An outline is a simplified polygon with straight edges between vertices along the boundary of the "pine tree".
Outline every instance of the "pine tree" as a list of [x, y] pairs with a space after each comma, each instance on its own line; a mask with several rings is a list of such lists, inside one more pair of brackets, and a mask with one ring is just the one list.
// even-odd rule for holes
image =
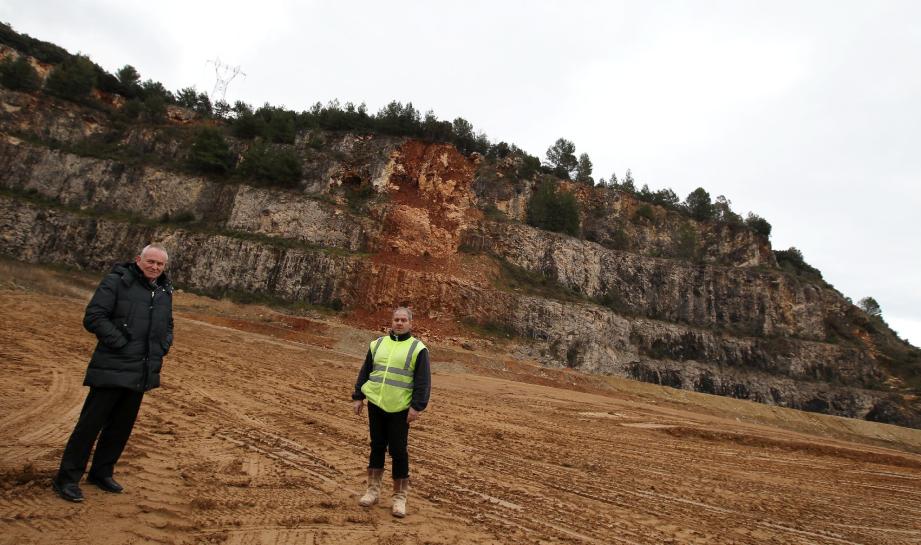
[[745, 220], [745, 224], [756, 233], [766, 237], [770, 236], [772, 228], [771, 224], [765, 219], [756, 214], [749, 212]]
[[553, 170], [554, 174], [561, 178], [570, 179], [571, 174], [578, 166], [578, 161], [575, 155], [575, 145], [570, 141], [560, 137], [546, 152], [547, 160], [546, 164]]
[[627, 170], [624, 180], [620, 186], [622, 190], [632, 193], [636, 192], [634, 181], [631, 170], [627, 168]]
[[116, 76], [120, 84], [122, 93], [128, 98], [133, 98], [137, 96], [140, 86], [139, 84], [141, 77], [137, 70], [132, 65], [126, 65], [116, 72]]
[[592, 186], [594, 185], [594, 180], [591, 175], [593, 166], [588, 154], [582, 153], [579, 157], [575, 177], [576, 181]]
[[876, 317], [881, 316], [881, 309], [879, 303], [872, 297], [864, 297], [858, 301], [858, 306], [871, 317]]
[[687, 196], [685, 203], [689, 212], [695, 219], [702, 220], [711, 219], [714, 214], [714, 208], [709, 193], [700, 186]]

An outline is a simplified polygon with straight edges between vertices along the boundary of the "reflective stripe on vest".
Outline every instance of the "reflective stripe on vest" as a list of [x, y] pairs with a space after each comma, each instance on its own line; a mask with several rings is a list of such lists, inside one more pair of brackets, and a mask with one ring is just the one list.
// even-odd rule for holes
[[412, 383], [405, 383], [390, 379], [386, 379], [382, 377], [378, 376], [370, 376], [368, 380], [374, 382], [382, 383], [400, 388], [410, 389], [414, 388]]
[[[395, 368], [391, 367], [389, 372], [405, 376], [412, 377], [414, 372], [406, 369]], [[383, 371], [387, 370], [387, 366], [375, 364], [373, 367], [373, 371]]]
[[387, 412], [399, 412], [405, 410], [410, 406], [414, 384], [413, 379], [416, 358], [421, 351], [427, 347], [417, 339], [410, 337], [403, 341], [395, 341], [388, 336], [377, 339], [370, 344], [373, 363], [371, 374], [361, 389], [369, 401]]

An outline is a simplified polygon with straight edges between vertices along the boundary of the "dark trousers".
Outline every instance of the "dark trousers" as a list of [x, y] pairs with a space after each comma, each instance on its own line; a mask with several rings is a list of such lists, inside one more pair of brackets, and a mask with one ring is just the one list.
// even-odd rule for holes
[[57, 478], [60, 483], [75, 483], [80, 481], [84, 473], [94, 442], [96, 447], [90, 474], [99, 477], [112, 477], [115, 466], [130, 436], [144, 393], [122, 388], [90, 388], [79, 418], [65, 448]]
[[409, 461], [407, 448], [409, 425], [406, 420], [409, 409], [396, 413], [389, 413], [369, 402], [368, 406], [369, 424], [371, 443], [371, 450], [368, 467], [372, 469], [384, 469], [385, 454], [389, 447], [392, 462], [392, 478], [397, 479], [409, 478]]

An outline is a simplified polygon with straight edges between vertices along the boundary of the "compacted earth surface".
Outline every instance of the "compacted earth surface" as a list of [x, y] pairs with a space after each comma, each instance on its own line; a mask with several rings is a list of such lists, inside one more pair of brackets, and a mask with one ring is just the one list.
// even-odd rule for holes
[[317, 313], [295, 313], [176, 292], [175, 344], [164, 365], [162, 387], [146, 395], [135, 430], [115, 474], [126, 492], [112, 495], [84, 482], [85, 502], [72, 505], [54, 495], [49, 484], [86, 393], [81, 380], [95, 339], [81, 327], [83, 310], [99, 277], [2, 261], [0, 275], [0, 543], [329, 544], [733, 543], [890, 544], [921, 543], [921, 431], [801, 412], [621, 380], [546, 368], [513, 357], [515, 340], [452, 336], [421, 328], [433, 359], [433, 401], [410, 433], [412, 480], [407, 519], [390, 516], [390, 492], [370, 510], [356, 505], [364, 486], [368, 437], [365, 416], [354, 416], [349, 395], [369, 341], [387, 324]]

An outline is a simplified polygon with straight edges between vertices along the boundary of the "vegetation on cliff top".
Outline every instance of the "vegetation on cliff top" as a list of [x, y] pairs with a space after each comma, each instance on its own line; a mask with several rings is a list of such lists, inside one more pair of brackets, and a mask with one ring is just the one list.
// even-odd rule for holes
[[21, 56], [16, 59], [8, 58], [0, 62], [0, 84], [14, 90], [28, 92], [32, 92], [38, 90], [41, 86], [41, 80], [37, 72], [28, 61], [26, 57]]
[[[108, 111], [125, 121], [159, 123], [165, 120], [167, 105], [181, 106], [225, 125], [228, 132], [239, 138], [277, 144], [293, 144], [297, 134], [317, 129], [335, 131], [355, 131], [416, 138], [432, 142], [451, 143], [465, 154], [478, 153], [492, 163], [512, 156], [517, 167], [512, 175], [519, 179], [531, 179], [537, 174], [545, 174], [543, 180], [564, 179], [594, 186], [592, 161], [586, 152], [576, 156], [574, 143], [562, 137], [547, 149], [545, 162], [506, 142], [492, 143], [484, 132], [477, 132], [469, 121], [459, 117], [451, 121], [441, 120], [431, 111], [421, 113], [411, 104], [392, 101], [375, 114], [368, 113], [366, 106], [332, 100], [325, 105], [317, 101], [309, 110], [299, 112], [266, 104], [256, 109], [245, 103], [212, 102], [207, 94], [190, 87], [172, 93], [163, 84], [149, 79], [144, 82], [135, 67], [126, 65], [112, 75], [83, 55], [73, 55], [61, 47], [15, 32], [10, 25], [0, 23], [0, 42], [43, 63], [55, 65], [44, 84], [44, 90], [56, 96]], [[701, 221], [710, 220], [743, 226], [762, 236], [770, 237], [771, 225], [763, 218], [751, 212], [745, 220], [730, 209], [730, 201], [721, 195], [714, 202], [703, 188], [696, 189], [681, 203], [672, 189], [651, 191], [646, 184], [638, 191], [629, 169], [622, 184], [613, 172], [608, 182], [601, 178], [599, 186], [630, 193], [641, 200], [675, 210]], [[260, 146], [252, 149], [252, 157], [241, 162], [240, 174], [264, 184], [293, 187], [300, 173], [290, 153]], [[0, 63], [0, 82], [12, 89], [31, 91], [40, 89], [40, 81], [31, 66], [21, 58]], [[195, 150], [189, 164], [203, 173], [226, 174], [234, 169], [212, 134], [208, 135], [217, 156]], [[535, 225], [575, 235], [574, 230], [545, 226], [558, 223], [568, 225], [571, 213], [564, 198], [558, 218], [553, 218], [549, 209]], [[126, 101], [120, 109], [90, 97], [93, 87], [102, 92], [122, 96]]]

